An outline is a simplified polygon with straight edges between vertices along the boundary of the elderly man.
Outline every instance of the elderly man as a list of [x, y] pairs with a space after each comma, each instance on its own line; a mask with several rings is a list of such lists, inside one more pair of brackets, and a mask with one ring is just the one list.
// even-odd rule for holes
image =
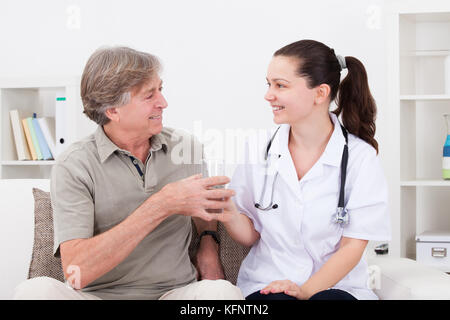
[[[162, 94], [162, 81], [159, 76], [160, 64], [155, 56], [124, 47], [98, 49], [89, 59], [82, 74], [81, 93], [85, 114], [99, 125], [97, 131], [85, 139], [75, 143], [59, 156], [52, 170], [51, 195], [54, 213], [55, 235], [54, 255], [61, 258], [66, 284], [44, 277], [27, 280], [16, 288], [15, 299], [243, 299], [240, 290], [224, 279], [218, 255], [218, 245], [213, 235], [218, 225], [207, 209], [219, 209], [225, 207], [225, 201], [216, 200], [233, 196], [233, 190], [210, 188], [230, 182], [227, 177], [201, 178], [202, 162], [179, 163], [180, 152], [171, 152], [184, 139], [191, 139], [193, 150], [181, 150], [189, 154], [203, 148], [197, 140], [186, 134], [180, 136], [172, 129], [163, 127], [162, 115], [167, 103]], [[197, 270], [191, 263], [188, 252], [191, 236], [191, 217], [201, 237], [197, 258]]]

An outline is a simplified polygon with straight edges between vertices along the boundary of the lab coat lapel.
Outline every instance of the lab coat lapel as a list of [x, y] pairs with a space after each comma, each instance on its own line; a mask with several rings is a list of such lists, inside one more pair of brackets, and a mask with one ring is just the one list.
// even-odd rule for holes
[[290, 126], [286, 124], [282, 124], [279, 131], [275, 136], [269, 151], [269, 160], [275, 162], [275, 169], [278, 173], [280, 177], [288, 186], [296, 197], [300, 198], [300, 189], [294, 164], [291, 157], [288, 147], [288, 142]]
[[300, 188], [298, 179], [294, 164], [290, 155], [289, 150], [287, 150], [288, 153], [284, 152], [279, 160], [279, 175], [292, 191], [294, 195], [298, 198], [300, 198]]
[[[293, 192], [296, 197], [300, 199], [300, 194], [301, 192], [296, 170], [288, 147], [288, 143], [290, 127], [288, 124], [282, 124], [279, 131], [275, 136], [269, 151], [269, 161], [276, 161], [276, 169], [279, 173], [280, 176]], [[324, 171], [323, 164], [335, 166], [340, 166], [343, 147], [345, 144], [345, 139], [342, 134], [340, 124], [336, 115], [330, 112], [330, 117], [334, 125], [333, 133], [323, 154], [310, 170], [306, 174], [301, 181], [307, 181], [322, 176]]]
[[331, 137], [321, 158], [321, 161], [325, 164], [333, 166], [340, 166], [343, 151], [346, 141], [341, 128], [340, 123], [336, 115], [330, 112], [330, 117], [332, 120], [334, 125], [334, 129]]

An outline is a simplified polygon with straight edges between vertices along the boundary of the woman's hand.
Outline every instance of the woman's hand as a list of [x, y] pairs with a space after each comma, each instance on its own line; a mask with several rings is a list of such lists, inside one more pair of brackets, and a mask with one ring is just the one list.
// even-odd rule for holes
[[293, 282], [289, 280], [276, 280], [278, 281], [274, 281], [268, 285], [259, 292], [262, 294], [279, 293], [283, 293], [287, 295], [292, 296], [299, 300], [305, 300], [309, 299], [309, 297], [302, 289], [302, 288]]
[[239, 211], [237, 209], [231, 197], [227, 197], [222, 200], [224, 203], [222, 213], [212, 215], [214, 219], [226, 224], [234, 223], [238, 220], [241, 215]]
[[260, 234], [256, 231], [252, 221], [245, 214], [241, 214], [238, 210], [236, 206], [230, 197], [225, 197], [223, 201], [224, 203], [223, 208], [223, 212], [219, 214], [213, 214], [213, 219], [217, 220], [223, 223], [230, 237], [235, 241], [246, 247], [250, 247], [260, 238]]

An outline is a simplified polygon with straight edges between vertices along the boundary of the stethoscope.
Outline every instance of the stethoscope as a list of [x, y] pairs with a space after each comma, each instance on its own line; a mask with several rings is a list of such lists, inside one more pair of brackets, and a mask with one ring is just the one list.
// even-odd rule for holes
[[[340, 171], [341, 180], [339, 198], [336, 214], [333, 220], [335, 223], [342, 224], [349, 224], [349, 216], [346, 209], [344, 205], [346, 174], [348, 159], [348, 134], [346, 129], [339, 123], [346, 142], [344, 146], [341, 162], [341, 166]], [[254, 204], [256, 208], [263, 211], [267, 211], [278, 208], [278, 204], [273, 203], [274, 188], [278, 175], [278, 171], [276, 172], [273, 180], [272, 187], [270, 202], [268, 206], [263, 207], [261, 204], [263, 201], [266, 190], [269, 166], [266, 162], [266, 170], [264, 178], [263, 188], [259, 202]], [[269, 151], [273, 141], [275, 137], [281, 126], [279, 126], [269, 141], [266, 150], [264, 159], [267, 162]], [[277, 155], [279, 159], [282, 155]]]

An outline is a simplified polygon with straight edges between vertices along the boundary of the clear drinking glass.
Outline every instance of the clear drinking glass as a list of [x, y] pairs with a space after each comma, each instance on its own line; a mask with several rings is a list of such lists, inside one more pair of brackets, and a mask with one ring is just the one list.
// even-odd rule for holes
[[[223, 159], [215, 158], [207, 158], [203, 160], [203, 165], [204, 167], [202, 171], [204, 176], [205, 177], [210, 176], [208, 177], [217, 176], [225, 176], [225, 166], [226, 168], [225, 162]], [[207, 212], [212, 213], [221, 213], [224, 211], [221, 209], [208, 209]], [[210, 187], [213, 188], [218, 189], [222, 189], [226, 187], [226, 185], [218, 185]], [[217, 199], [220, 200], [225, 200], [223, 199]]]

